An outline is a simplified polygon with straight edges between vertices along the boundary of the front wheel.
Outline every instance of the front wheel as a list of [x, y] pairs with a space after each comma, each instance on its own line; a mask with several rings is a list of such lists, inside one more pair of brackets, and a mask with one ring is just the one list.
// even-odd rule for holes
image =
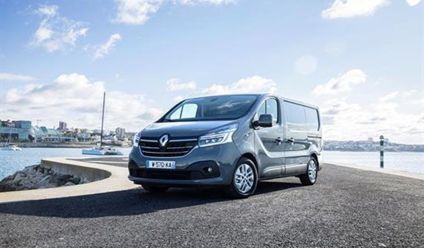
[[312, 185], [316, 182], [318, 174], [318, 164], [315, 158], [311, 157], [307, 164], [307, 172], [299, 177], [302, 184], [305, 185]]
[[246, 158], [241, 158], [238, 162], [234, 171], [231, 185], [229, 187], [229, 192], [232, 197], [237, 198], [245, 198], [251, 195], [255, 192], [258, 182], [258, 178], [256, 168], [254, 162]]

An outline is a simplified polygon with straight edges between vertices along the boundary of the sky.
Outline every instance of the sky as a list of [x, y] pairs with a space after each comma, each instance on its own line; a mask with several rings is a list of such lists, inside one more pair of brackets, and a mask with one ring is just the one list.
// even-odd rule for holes
[[321, 0], [317, 1], [245, 0], [132, 0], [16, 1], [0, 0], [0, 120], [31, 120], [35, 124], [53, 127], [66, 120], [68, 127], [100, 128], [102, 93], [107, 91], [105, 129], [124, 127], [129, 131], [138, 131], [159, 117], [181, 99], [204, 95], [239, 93], [271, 93], [317, 105], [321, 110], [324, 138], [328, 140], [364, 140], [371, 137], [377, 140], [381, 133], [394, 142], [424, 145], [424, 4], [419, 0]]

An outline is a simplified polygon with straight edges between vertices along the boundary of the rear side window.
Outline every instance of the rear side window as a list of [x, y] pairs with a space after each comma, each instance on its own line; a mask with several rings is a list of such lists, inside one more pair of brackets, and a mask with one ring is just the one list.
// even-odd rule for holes
[[318, 112], [316, 109], [305, 107], [305, 112], [306, 116], [307, 126], [308, 131], [316, 131], [319, 129], [319, 125]]
[[318, 111], [316, 109], [297, 104], [284, 101], [284, 109], [288, 128], [292, 130], [305, 131], [318, 131], [319, 127]]

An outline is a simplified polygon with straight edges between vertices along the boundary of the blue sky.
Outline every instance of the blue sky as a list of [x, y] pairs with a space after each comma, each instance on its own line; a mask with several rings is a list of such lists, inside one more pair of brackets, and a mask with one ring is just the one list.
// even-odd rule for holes
[[422, 143], [424, 118], [424, 39], [424, 6], [419, 0], [378, 0], [264, 1], [240, 0], [177, 0], [171, 1], [139, 0], [99, 1], [0, 1], [0, 119], [28, 119], [52, 126], [65, 119], [70, 126], [94, 128], [99, 126], [100, 94], [105, 89], [108, 93], [107, 128], [123, 126], [132, 131], [139, 129], [156, 118], [178, 100], [187, 97], [208, 94], [255, 92], [270, 92], [319, 105], [323, 113], [326, 134], [328, 139], [364, 139], [384, 134], [395, 141], [410, 143]]

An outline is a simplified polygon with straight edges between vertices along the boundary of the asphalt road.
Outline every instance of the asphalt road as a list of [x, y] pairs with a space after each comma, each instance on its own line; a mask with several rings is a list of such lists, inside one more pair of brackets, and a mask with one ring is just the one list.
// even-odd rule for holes
[[165, 194], [155, 195], [145, 193], [142, 189], [62, 199], [0, 204], [0, 247], [190, 247], [424, 247], [424, 181], [330, 165], [326, 165], [320, 173], [317, 185], [302, 187], [297, 178], [288, 178], [261, 183], [255, 196], [241, 200], [232, 200], [227, 198], [219, 191], [187, 189], [175, 189]]

